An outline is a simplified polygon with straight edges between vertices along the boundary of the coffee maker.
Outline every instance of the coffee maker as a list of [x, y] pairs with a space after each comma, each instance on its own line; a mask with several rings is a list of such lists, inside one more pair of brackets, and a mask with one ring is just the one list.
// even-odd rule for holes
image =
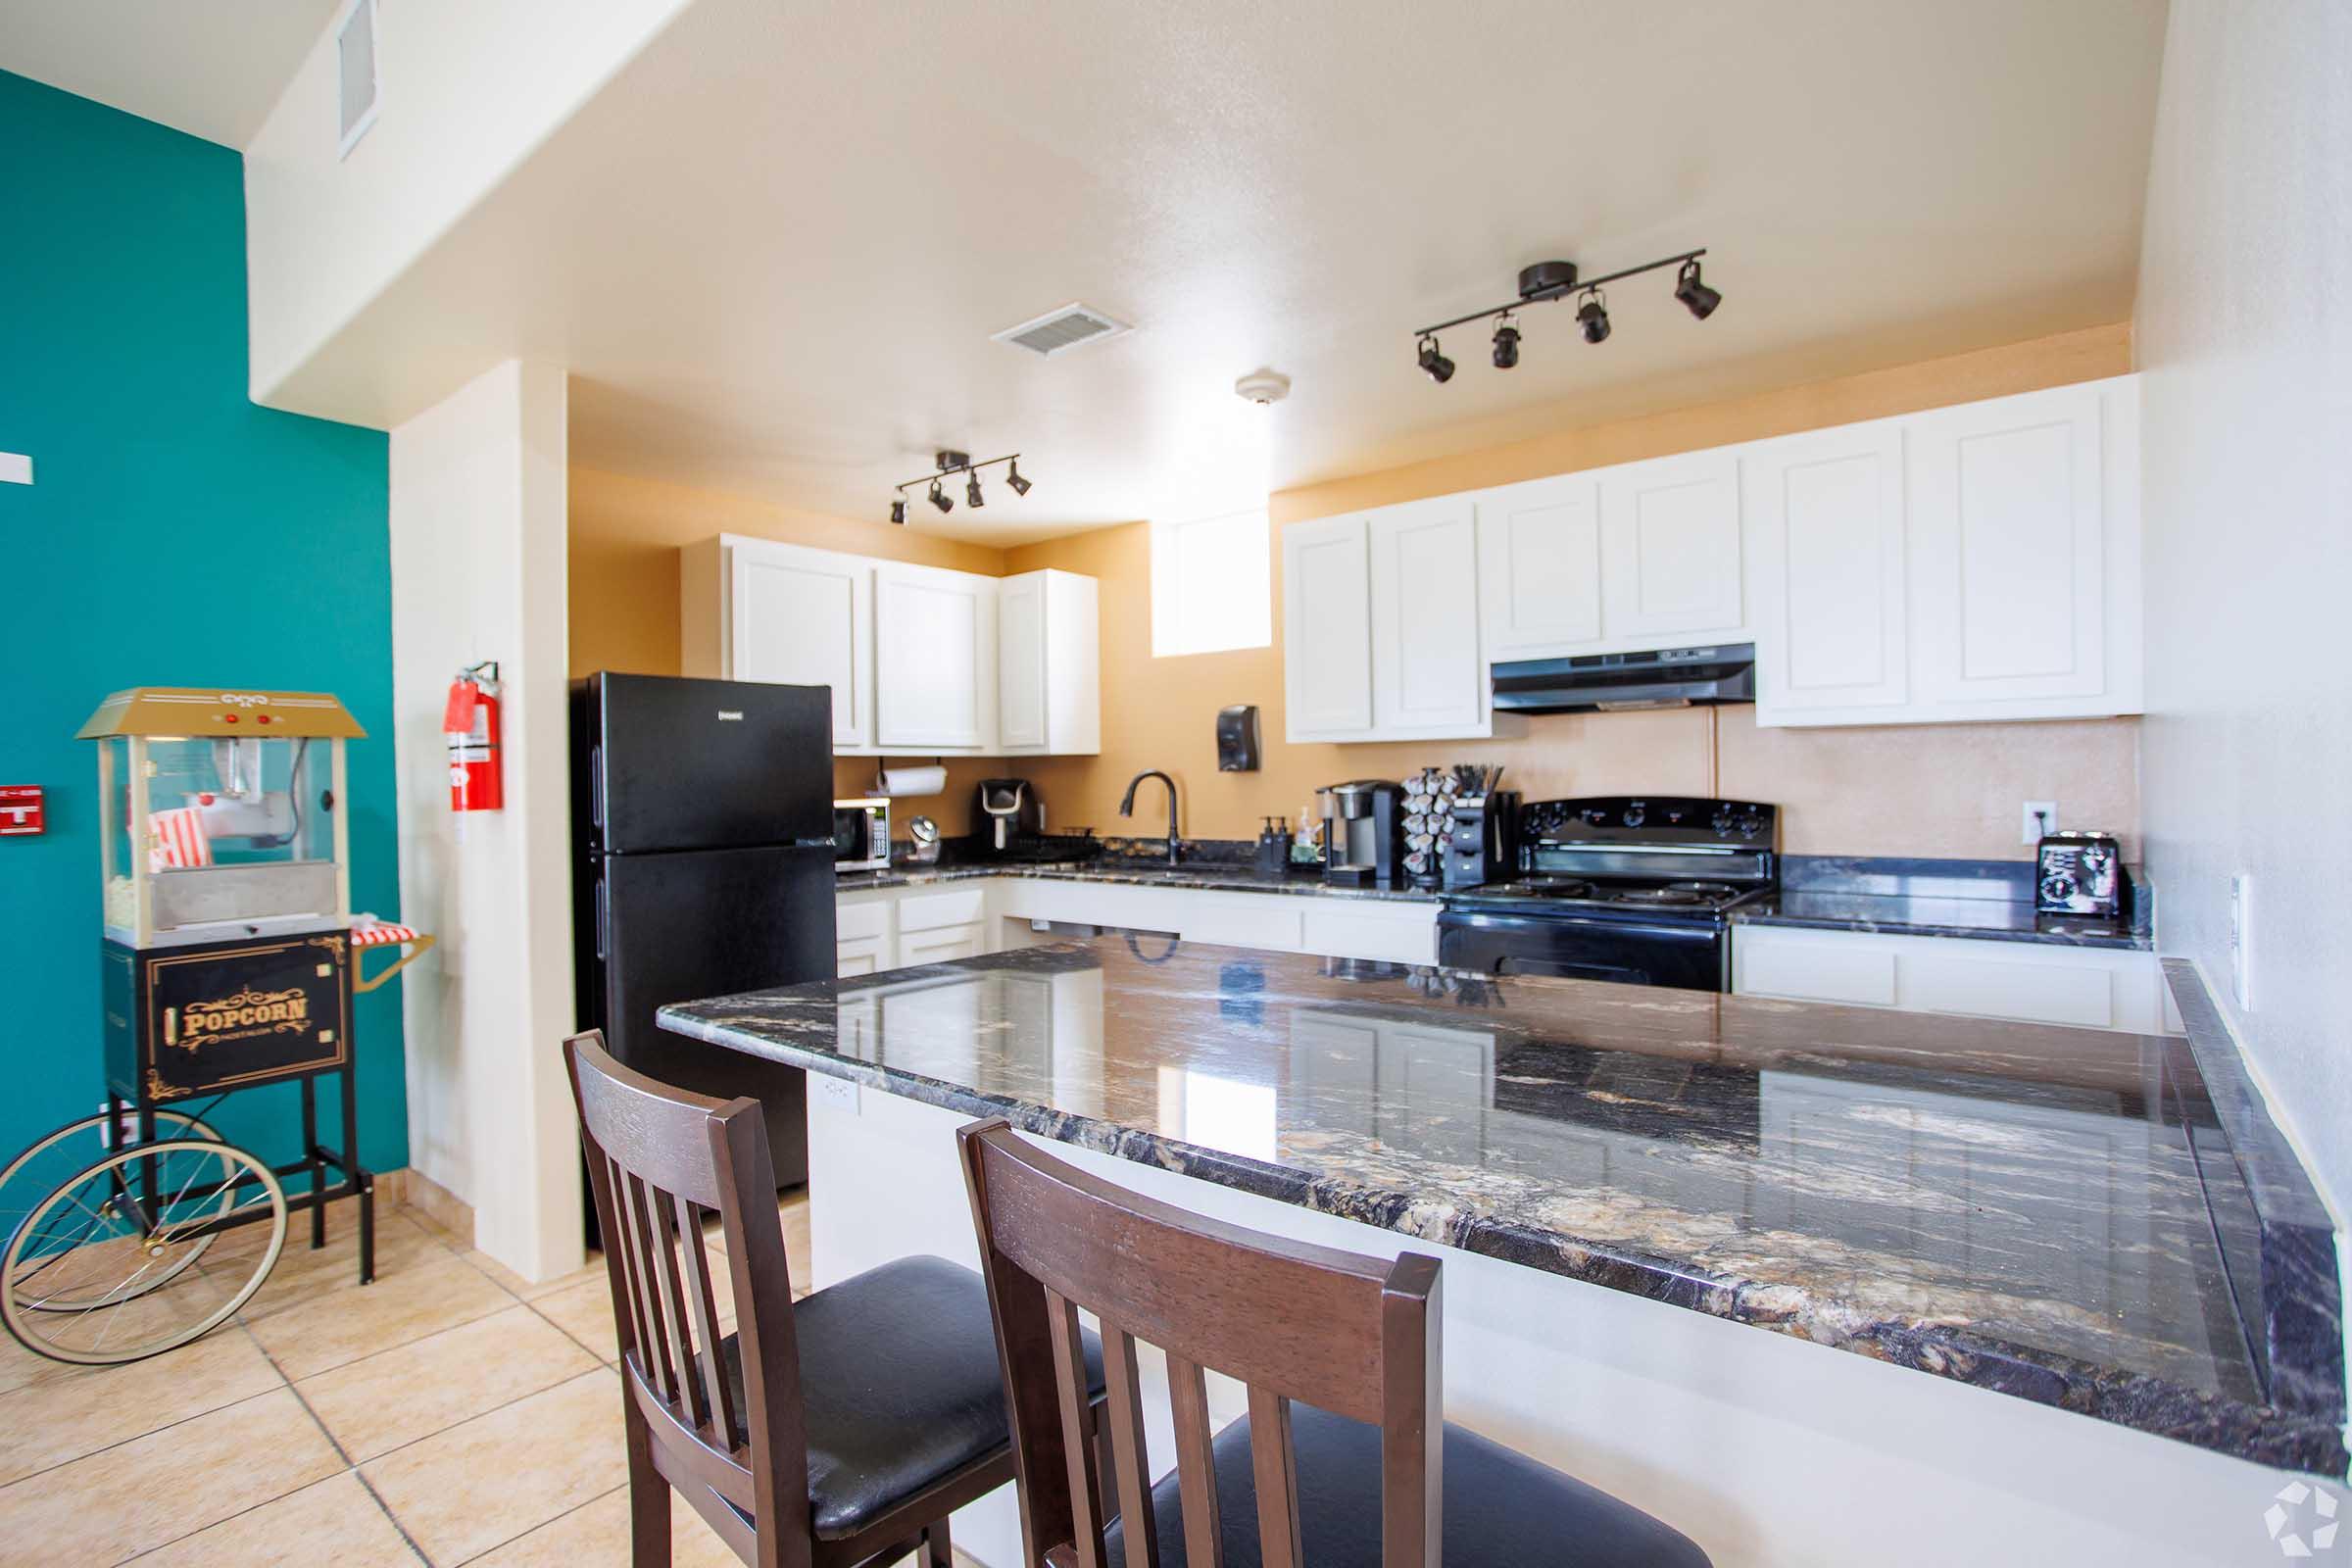
[[1403, 785], [1390, 780], [1358, 780], [1329, 786], [1317, 792], [1322, 816], [1326, 881], [1354, 885], [1390, 885], [1401, 875], [1404, 848]]
[[981, 856], [1003, 856], [1026, 846], [1042, 834], [1042, 807], [1034, 787], [1027, 780], [1014, 778], [985, 779], [977, 784], [973, 819]]

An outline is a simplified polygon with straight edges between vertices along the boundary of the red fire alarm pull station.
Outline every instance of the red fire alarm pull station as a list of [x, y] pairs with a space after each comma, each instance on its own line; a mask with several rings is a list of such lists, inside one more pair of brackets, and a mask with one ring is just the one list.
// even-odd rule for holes
[[38, 835], [44, 833], [43, 791], [42, 786], [0, 786], [0, 836], [18, 836]]

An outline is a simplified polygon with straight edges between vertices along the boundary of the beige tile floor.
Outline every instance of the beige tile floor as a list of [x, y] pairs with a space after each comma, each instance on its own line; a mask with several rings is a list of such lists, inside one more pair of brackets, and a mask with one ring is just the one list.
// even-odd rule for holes
[[[610, 1297], [600, 1262], [568, 1278], [528, 1286], [412, 1207], [379, 1209], [376, 1283], [358, 1287], [351, 1213], [335, 1212], [326, 1250], [310, 1251], [296, 1231], [267, 1285], [238, 1319], [180, 1350], [120, 1368], [73, 1368], [32, 1356], [0, 1334], [0, 1564], [316, 1564], [584, 1568], [627, 1561], [628, 1504]], [[674, 1508], [677, 1564], [689, 1568], [737, 1560], [688, 1507]], [[808, 1275], [806, 1200], [779, 1208], [796, 1278]]]

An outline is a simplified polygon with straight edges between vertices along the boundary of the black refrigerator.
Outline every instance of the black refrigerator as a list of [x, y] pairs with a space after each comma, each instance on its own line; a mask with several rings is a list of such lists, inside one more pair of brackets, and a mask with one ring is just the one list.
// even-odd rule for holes
[[803, 1071], [660, 1030], [655, 1011], [671, 1003], [833, 977], [836, 971], [830, 692], [827, 688], [598, 672], [572, 686], [576, 975], [580, 1027], [600, 1029], [617, 1059], [659, 1080], [723, 1099], [747, 1094], [761, 1101], [779, 1186], [806, 1182], [806, 1083]]

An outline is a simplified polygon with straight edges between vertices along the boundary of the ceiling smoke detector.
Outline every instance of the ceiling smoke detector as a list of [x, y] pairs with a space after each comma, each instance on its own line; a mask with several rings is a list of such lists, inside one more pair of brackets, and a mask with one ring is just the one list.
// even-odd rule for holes
[[1291, 386], [1291, 377], [1269, 369], [1261, 369], [1239, 378], [1235, 384], [1236, 393], [1249, 402], [1263, 407], [1280, 402], [1288, 396]]
[[1081, 345], [1122, 335], [1134, 329], [1102, 312], [1075, 303], [991, 335], [993, 340], [1013, 344], [1049, 358]]

